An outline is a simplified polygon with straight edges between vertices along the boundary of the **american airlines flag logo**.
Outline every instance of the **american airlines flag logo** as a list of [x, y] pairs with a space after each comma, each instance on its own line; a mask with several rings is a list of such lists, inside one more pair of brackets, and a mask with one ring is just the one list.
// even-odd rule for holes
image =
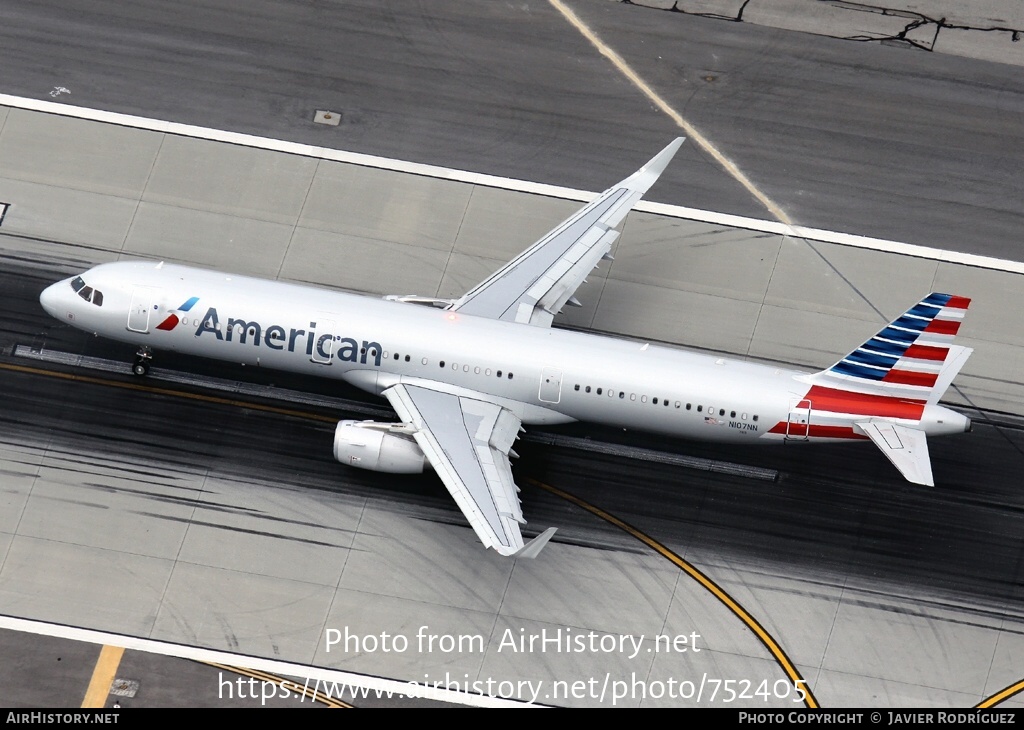
[[169, 331], [173, 330], [179, 323], [179, 316], [173, 312], [187, 312], [198, 302], [199, 298], [194, 296], [187, 300], [179, 307], [166, 317], [155, 329]]
[[724, 421], [711, 417], [705, 417], [704, 420], [705, 424], [708, 425], [719, 426], [724, 425]]

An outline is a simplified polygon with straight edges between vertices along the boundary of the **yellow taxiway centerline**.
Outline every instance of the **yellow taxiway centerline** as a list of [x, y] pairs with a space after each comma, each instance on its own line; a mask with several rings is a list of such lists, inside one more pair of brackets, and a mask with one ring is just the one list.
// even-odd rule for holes
[[124, 648], [110, 645], [103, 645], [98, 658], [88, 687], [81, 705], [82, 708], [104, 708], [124, 652]]
[[999, 691], [976, 705], [977, 709], [989, 709], [995, 707], [1004, 701], [1023, 691], [1024, 691], [1024, 679], [1021, 680]]
[[685, 572], [720, 601], [749, 628], [754, 632], [796, 687], [802, 688], [804, 693], [804, 704], [809, 708], [819, 708], [818, 703], [806, 681], [778, 643], [741, 605], [704, 573], [656, 540], [611, 514], [565, 491], [534, 479], [529, 479], [532, 484], [580, 507], [623, 530], [667, 559]]

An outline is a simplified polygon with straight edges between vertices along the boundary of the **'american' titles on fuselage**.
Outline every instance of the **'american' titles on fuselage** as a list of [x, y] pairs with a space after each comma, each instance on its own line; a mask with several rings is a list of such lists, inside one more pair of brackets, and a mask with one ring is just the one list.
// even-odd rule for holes
[[[424, 306], [166, 264], [123, 262], [99, 265], [78, 277], [105, 294], [101, 308], [84, 303], [66, 282], [54, 285], [42, 297], [50, 312], [99, 335], [149, 347], [342, 379], [374, 395], [398, 381], [445, 381], [453, 390], [467, 389], [499, 398], [528, 426], [584, 420], [708, 440], [755, 440], [785, 416], [790, 401], [805, 392], [790, 371], [618, 338], [489, 320]], [[152, 293], [147, 301], [154, 320], [126, 326], [127, 311], [140, 290]], [[553, 384], [546, 384], [545, 371], [558, 373]]]
[[250, 344], [250, 332], [252, 346], [259, 347], [261, 343], [271, 350], [296, 352], [296, 340], [305, 337], [305, 354], [311, 358], [315, 355], [327, 361], [334, 355], [339, 361], [367, 364], [368, 356], [372, 358], [375, 366], [380, 367], [383, 348], [379, 342], [364, 340], [360, 341], [330, 332], [318, 334], [316, 321], [309, 321], [309, 330], [290, 328], [275, 324], [265, 327], [257, 321], [238, 318], [228, 318], [222, 333], [219, 314], [215, 307], [210, 307], [195, 329], [197, 339], [208, 332], [218, 340], [232, 343], [234, 333], [238, 331], [238, 344]]

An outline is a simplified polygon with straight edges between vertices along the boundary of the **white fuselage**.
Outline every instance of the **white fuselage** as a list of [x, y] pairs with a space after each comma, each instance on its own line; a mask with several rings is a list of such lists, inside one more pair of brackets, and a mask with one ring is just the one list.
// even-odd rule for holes
[[99, 335], [151, 348], [342, 380], [376, 395], [395, 383], [427, 382], [455, 393], [491, 395], [528, 425], [586, 421], [704, 440], [748, 442], [785, 439], [777, 424], [788, 423], [808, 388], [803, 373], [616, 338], [485, 319], [429, 307], [166, 264], [126, 262], [99, 265], [79, 277], [92, 289], [102, 293], [102, 305], [85, 300], [68, 279], [51, 286], [40, 297], [45, 308], [58, 319]]

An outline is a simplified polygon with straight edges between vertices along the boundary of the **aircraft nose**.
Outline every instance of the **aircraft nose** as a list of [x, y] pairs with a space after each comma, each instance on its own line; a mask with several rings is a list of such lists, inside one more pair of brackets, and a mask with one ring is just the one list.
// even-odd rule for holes
[[44, 310], [52, 316], [57, 317], [61, 317], [59, 308], [60, 302], [60, 296], [58, 288], [63, 282], [51, 285], [42, 291], [39, 298], [40, 302]]

